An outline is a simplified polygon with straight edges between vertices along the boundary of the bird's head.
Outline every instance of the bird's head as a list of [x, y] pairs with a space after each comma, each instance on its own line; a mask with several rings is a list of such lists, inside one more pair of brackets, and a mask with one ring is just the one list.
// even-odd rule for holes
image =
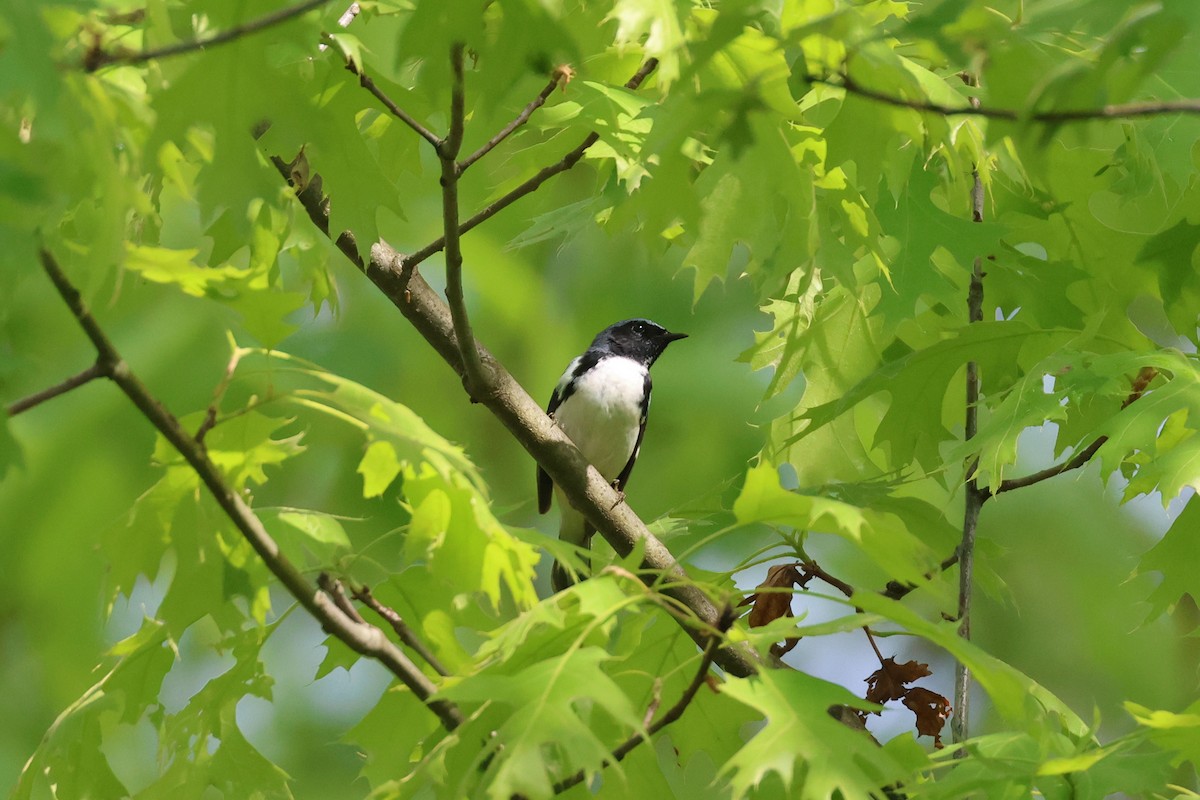
[[687, 337], [687, 334], [671, 332], [654, 322], [646, 319], [630, 319], [611, 325], [599, 334], [592, 343], [592, 348], [598, 348], [639, 361], [649, 368], [671, 342]]

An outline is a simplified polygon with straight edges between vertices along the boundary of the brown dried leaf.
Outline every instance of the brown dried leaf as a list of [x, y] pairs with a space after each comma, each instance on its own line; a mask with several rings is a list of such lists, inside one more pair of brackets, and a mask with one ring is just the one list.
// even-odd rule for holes
[[791, 605], [792, 596], [788, 591], [763, 591], [774, 589], [790, 589], [802, 580], [795, 564], [770, 566], [766, 579], [757, 587], [759, 591], [745, 599], [741, 605], [753, 605], [748, 619], [750, 627], [758, 627], [779, 618], [793, 616]]
[[923, 687], [913, 687], [907, 691], [902, 702], [916, 715], [916, 729], [920, 735], [929, 735], [934, 737], [934, 746], [939, 749], [943, 747], [940, 734], [952, 710], [949, 701], [943, 696]]
[[866, 699], [871, 702], [882, 704], [890, 700], [903, 698], [909, 690], [905, 685], [931, 674], [927, 664], [911, 661], [898, 665], [894, 659], [889, 657], [882, 662], [881, 667], [867, 678], [868, 688]]

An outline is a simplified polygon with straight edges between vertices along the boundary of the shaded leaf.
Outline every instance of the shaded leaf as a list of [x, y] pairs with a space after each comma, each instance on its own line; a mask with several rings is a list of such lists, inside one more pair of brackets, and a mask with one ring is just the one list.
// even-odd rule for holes
[[747, 679], [729, 678], [721, 692], [759, 711], [765, 717], [766, 723], [741, 750], [725, 763], [721, 770], [729, 779], [735, 793], [741, 797], [774, 772], [788, 789], [788, 796], [805, 800], [826, 800], [835, 796], [864, 797], [880, 793], [882, 787], [903, 779], [907, 772], [862, 732], [854, 731], [834, 719], [825, 710], [832, 706], [842, 705], [858, 708], [870, 708], [863, 701], [842, 688], [796, 671], [766, 671]]

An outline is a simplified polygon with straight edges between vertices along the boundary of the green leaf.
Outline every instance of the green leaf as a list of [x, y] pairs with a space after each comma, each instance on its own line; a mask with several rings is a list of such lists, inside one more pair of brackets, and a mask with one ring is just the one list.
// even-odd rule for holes
[[925, 575], [937, 566], [939, 559], [925, 544], [908, 530], [902, 519], [894, 514], [856, 506], [823, 497], [799, 494], [782, 489], [777, 470], [765, 463], [748, 471], [743, 489], [734, 504], [733, 510], [739, 524], [767, 523], [785, 525], [798, 529], [836, 534], [857, 544], [886, 573], [900, 580], [915, 583], [925, 583]]
[[1057, 330], [1036, 330], [1017, 322], [984, 322], [971, 324], [932, 345], [888, 362], [847, 391], [841, 398], [806, 410], [798, 418], [810, 423], [787, 444], [800, 441], [877, 392], [887, 391], [892, 399], [875, 432], [875, 445], [889, 444], [892, 462], [901, 468], [915, 460], [928, 470], [935, 470], [941, 462], [938, 446], [953, 436], [942, 424], [942, 406], [954, 376], [969, 359], [978, 363], [984, 394], [1010, 387], [1021, 372], [1019, 365], [1034, 362], [1072, 338], [1073, 332]]
[[528, 607], [538, 601], [533, 585], [534, 567], [541, 557], [534, 548], [510, 534], [493, 516], [485, 501], [465, 478], [456, 475], [447, 480], [428, 465], [418, 471], [409, 468], [405, 473], [404, 492], [412, 507], [412, 518], [405, 544], [405, 552], [412, 563], [425, 563], [429, 572], [457, 593], [483, 592], [496, 609], [501, 605], [501, 587], [505, 588], [520, 608]]
[[[438, 728], [437, 718], [428, 712], [422, 701], [403, 686], [397, 686], [388, 690], [355, 726], [345, 733], [344, 739], [359, 748], [363, 754], [362, 774], [374, 785], [380, 785], [402, 774], [408, 774], [416, 757], [417, 749], [424, 738], [436, 739]], [[395, 724], [400, 718], [409, 721], [403, 725]]]
[[583, 769], [590, 775], [598, 774], [610, 753], [610, 746], [596, 737], [581, 711], [594, 706], [631, 730], [641, 729], [640, 714], [600, 666], [612, 657], [600, 647], [586, 647], [535, 663], [512, 675], [478, 674], [442, 691], [446, 698], [461, 703], [497, 702], [510, 711], [496, 732], [497, 749], [489, 767], [488, 796], [500, 798], [519, 793], [534, 799], [552, 796], [551, 765], [561, 759], [573, 769]]
[[1149, 738], [1160, 747], [1173, 754], [1172, 765], [1177, 766], [1184, 761], [1190, 761], [1193, 766], [1200, 765], [1200, 702], [1193, 702], [1181, 713], [1150, 709], [1132, 702], [1126, 702], [1125, 707], [1139, 725], [1148, 732]]
[[26, 764], [13, 795], [20, 799], [45, 796], [104, 797], [126, 796], [128, 792], [112, 771], [101, 747], [103, 733], [109, 721], [136, 722], [157, 697], [162, 682], [175, 660], [174, 643], [169, 639], [166, 626], [153, 620], [145, 620], [140, 630], [113, 646], [109, 653], [120, 658], [114, 667], [57, 717], [36, 751]]
[[[922, 303], [965, 310], [964, 291], [974, 259], [984, 258], [999, 251], [1004, 228], [997, 223], [974, 223], [966, 213], [950, 214], [933, 202], [941, 187], [935, 173], [915, 163], [903, 189], [899, 192], [894, 205], [882, 199], [876, 209], [877, 219], [888, 237], [884, 245], [891, 253], [888, 266], [889, 287], [884, 288], [882, 299], [876, 311], [884, 316], [886, 324], [893, 325], [916, 315]], [[948, 254], [955, 269], [952, 274], [946, 274], [935, 255], [941, 251]]]
[[[300, 442], [304, 435], [300, 433], [280, 438], [272, 436], [290, 425], [291, 420], [268, 417], [254, 410], [224, 419], [209, 431], [204, 440], [209, 457], [223, 472], [234, 489], [241, 490], [250, 484], [263, 485], [269, 480], [265, 468], [277, 466], [303, 452], [305, 448]], [[181, 463], [182, 457], [161, 436], [156, 444], [155, 461], [164, 464]], [[185, 424], [193, 423], [192, 427], [199, 427], [199, 414], [181, 421]]]
[[728, 776], [736, 796], [744, 796], [772, 773], [776, 773], [788, 790], [788, 796], [808, 800], [827, 800], [836, 796], [865, 797], [880, 794], [883, 787], [907, 778], [907, 771], [874, 743], [865, 732], [854, 731], [834, 719], [826, 710], [835, 704], [867, 709], [871, 706], [841, 687], [793, 670], [765, 671], [748, 679], [728, 678], [720, 691], [765, 715], [765, 724], [738, 753], [724, 764], [721, 772]]
[[213, 269], [193, 263], [199, 250], [174, 250], [166, 248], [128, 244], [124, 263], [126, 268], [153, 282], [165, 284], [177, 284], [182, 291], [196, 297], [203, 297], [213, 288], [234, 280], [242, 279], [250, 274], [250, 270], [229, 266]]
[[351, 550], [351, 543], [340, 522], [335, 516], [315, 511], [296, 509], [257, 509], [258, 514], [284, 552], [295, 561], [303, 554], [305, 563], [315, 567], [327, 568]]
[[403, 466], [392, 443], [384, 440], [375, 440], [370, 443], [356, 471], [363, 476], [363, 496], [367, 498], [381, 496], [400, 473]]
[[485, 485], [476, 468], [460, 447], [451, 443], [436, 433], [418, 416], [405, 406], [360, 384], [278, 351], [254, 351], [320, 388], [296, 388], [288, 398], [303, 407], [351, 424], [363, 431], [369, 442], [386, 442], [392, 449], [391, 456], [381, 447], [369, 448], [358, 470], [365, 477], [364, 496], [375, 496], [386, 489], [383, 480], [389, 471], [387, 464], [393, 457], [401, 466], [427, 464], [446, 477], [460, 475], [482, 494], [486, 493]]
[[680, 57], [683, 50], [686, 16], [692, 5], [681, 0], [617, 0], [609, 14], [609, 19], [615, 19], [618, 23], [614, 44], [619, 47], [633, 45], [643, 49], [646, 57], [657, 58], [660, 63], [656, 71], [659, 82], [665, 89], [680, 75]]
[[1155, 619], [1165, 612], [1173, 609], [1183, 596], [1200, 597], [1200, 544], [1197, 533], [1200, 529], [1200, 503], [1192, 497], [1160, 541], [1144, 554], [1137, 567], [1138, 574], [1155, 571], [1162, 575], [1162, 580], [1153, 590], [1148, 598], [1151, 608], [1148, 620]]
[[[682, 267], [696, 270], [694, 296], [697, 300], [712, 281], [724, 279], [736, 244], [744, 244], [757, 264], [767, 264], [775, 257], [786, 258], [806, 246], [807, 220], [812, 212], [811, 177], [799, 167], [784, 136], [764, 115], [754, 114], [748, 118], [749, 134], [755, 146], [743, 148], [723, 148], [696, 181], [695, 190], [700, 199], [698, 219], [690, 222], [689, 238], [693, 241], [683, 259]], [[777, 186], [778, 195], [761, 192], [763, 185]]]
[[4, 478], [10, 469], [24, 467], [24, 459], [20, 443], [12, 434], [10, 418], [5, 410], [0, 409], [0, 479]]

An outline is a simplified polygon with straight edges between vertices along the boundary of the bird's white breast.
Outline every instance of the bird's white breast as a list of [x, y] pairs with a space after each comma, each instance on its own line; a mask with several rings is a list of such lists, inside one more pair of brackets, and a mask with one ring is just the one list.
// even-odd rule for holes
[[[646, 368], [634, 360], [619, 356], [610, 356], [600, 361], [590, 370], [577, 378], [573, 392], [556, 410], [555, 419], [589, 461], [610, 481], [617, 477], [628, 461], [636, 446], [642, 412], [642, 399], [645, 389]], [[565, 378], [574, 370], [573, 362]]]

